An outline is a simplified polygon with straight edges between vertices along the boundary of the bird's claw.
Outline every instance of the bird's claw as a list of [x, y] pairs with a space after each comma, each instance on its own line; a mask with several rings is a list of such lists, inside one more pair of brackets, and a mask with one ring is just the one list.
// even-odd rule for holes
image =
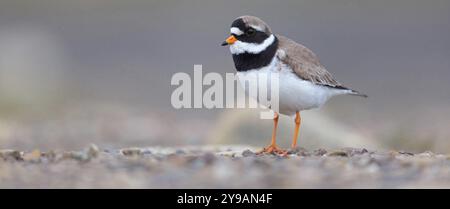
[[270, 154], [282, 156], [287, 156], [288, 152], [287, 150], [282, 149], [275, 145], [269, 145], [269, 146], [264, 148], [260, 151], [255, 154], [259, 154], [257, 155], [265, 154]]

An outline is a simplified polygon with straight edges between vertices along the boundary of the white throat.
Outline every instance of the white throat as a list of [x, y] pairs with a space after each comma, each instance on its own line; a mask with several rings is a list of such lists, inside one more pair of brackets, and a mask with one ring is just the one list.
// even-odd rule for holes
[[272, 33], [270, 36], [261, 43], [259, 44], [254, 43], [250, 43], [242, 42], [238, 40], [236, 41], [231, 45], [230, 46], [230, 52], [235, 55], [247, 52], [248, 53], [257, 54], [263, 51], [275, 41], [275, 37]]

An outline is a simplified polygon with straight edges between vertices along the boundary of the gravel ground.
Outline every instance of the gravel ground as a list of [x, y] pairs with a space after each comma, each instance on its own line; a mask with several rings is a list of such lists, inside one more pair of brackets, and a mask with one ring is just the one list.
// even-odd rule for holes
[[435, 154], [430, 152], [418, 153], [417, 154], [398, 151], [370, 151], [358, 148], [345, 148], [337, 150], [306, 150], [302, 148], [291, 151], [287, 158], [273, 155], [257, 155], [253, 152], [258, 149], [241, 146], [164, 148], [158, 147], [114, 149], [103, 149], [93, 145], [81, 151], [59, 151], [41, 152], [37, 150], [26, 152], [15, 150], [0, 150], [0, 188], [450, 188], [450, 155]]

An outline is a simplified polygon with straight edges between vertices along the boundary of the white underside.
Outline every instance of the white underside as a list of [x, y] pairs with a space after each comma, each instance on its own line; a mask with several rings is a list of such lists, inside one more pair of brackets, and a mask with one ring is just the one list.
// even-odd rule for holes
[[[351, 92], [348, 90], [335, 89], [324, 86], [313, 84], [312, 82], [304, 80], [298, 77], [288, 66], [281, 63], [278, 60], [275, 56], [270, 65], [262, 68], [237, 73], [240, 82], [248, 95], [248, 89], [255, 88], [259, 88], [257, 82], [248, 82], [248, 88], [246, 88], [242, 78], [247, 78], [249, 77], [258, 78], [258, 76], [263, 74], [270, 78], [268, 75], [274, 72], [279, 72], [279, 113], [287, 115], [293, 115], [297, 111], [307, 110], [320, 107], [328, 101], [332, 97], [336, 95], [347, 94]], [[272, 104], [261, 104], [268, 107], [273, 106]], [[257, 81], [257, 79], [251, 79], [249, 80]]]

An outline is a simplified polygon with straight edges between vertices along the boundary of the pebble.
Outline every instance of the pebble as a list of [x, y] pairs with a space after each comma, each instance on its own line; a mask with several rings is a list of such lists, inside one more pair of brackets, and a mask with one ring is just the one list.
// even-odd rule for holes
[[39, 150], [35, 150], [29, 153], [25, 153], [23, 156], [23, 160], [28, 161], [26, 162], [31, 162], [36, 163], [41, 161], [41, 155], [42, 155], [40, 151]]
[[98, 157], [99, 152], [99, 148], [94, 144], [91, 144], [86, 151], [88, 156], [89, 159], [90, 157], [90, 159]]
[[14, 160], [18, 161], [23, 160], [22, 157], [23, 153], [19, 151], [15, 150], [0, 150], [0, 158], [3, 158], [3, 160]]
[[313, 151], [313, 155], [318, 156], [322, 156], [328, 153], [327, 152], [325, 149], [320, 149], [322, 148], [315, 150]]
[[139, 156], [143, 153], [142, 152], [140, 148], [125, 148], [127, 149], [122, 149], [121, 151], [122, 155], [129, 156]]
[[309, 156], [311, 155], [305, 148], [299, 147], [297, 147], [288, 151], [288, 154], [295, 154], [299, 156]]
[[179, 149], [177, 149], [175, 153], [175, 154], [180, 155], [184, 155], [187, 153], [183, 150]]
[[327, 154], [325, 155], [327, 156], [331, 156], [329, 157], [333, 156], [348, 157], [348, 153], [344, 151], [340, 150], [335, 150], [337, 151], [333, 151]]
[[244, 150], [242, 153], [242, 156], [245, 157], [249, 157], [256, 156], [256, 153], [252, 152], [251, 150], [247, 149], [248, 150]]

